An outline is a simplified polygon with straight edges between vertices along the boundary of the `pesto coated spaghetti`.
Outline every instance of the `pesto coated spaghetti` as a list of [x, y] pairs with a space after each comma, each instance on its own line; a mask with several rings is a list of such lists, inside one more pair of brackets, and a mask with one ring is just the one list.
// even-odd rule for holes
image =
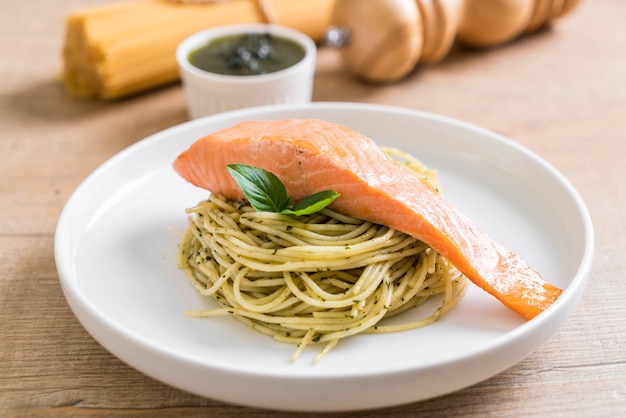
[[[215, 299], [222, 307], [210, 310], [186, 312], [191, 317], [207, 317], [229, 314], [247, 325], [280, 341], [297, 345], [291, 360], [297, 358], [306, 345], [325, 343], [316, 358], [316, 362], [343, 338], [363, 332], [376, 333], [401, 331], [421, 327], [434, 322], [457, 304], [464, 292], [467, 281], [444, 257], [422, 242], [406, 234], [388, 227], [341, 214], [327, 208], [315, 214], [297, 217], [268, 212], [257, 212], [248, 204], [228, 200], [221, 195], [211, 195], [208, 200], [188, 209], [189, 225], [179, 243], [179, 267], [185, 271], [195, 289], [201, 294]], [[428, 318], [399, 325], [384, 325], [380, 321], [422, 304], [435, 295], [440, 295], [441, 304]], [[435, 190], [440, 189], [433, 172], [428, 170], [412, 157], [395, 150], [385, 150]]]

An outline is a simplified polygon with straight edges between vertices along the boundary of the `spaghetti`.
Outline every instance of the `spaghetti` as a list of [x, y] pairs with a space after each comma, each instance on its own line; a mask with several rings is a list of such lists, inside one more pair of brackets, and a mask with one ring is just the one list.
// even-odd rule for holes
[[[467, 281], [443, 256], [419, 240], [389, 227], [344, 215], [327, 208], [315, 214], [297, 217], [268, 212], [256, 212], [251, 206], [214, 194], [189, 210], [189, 225], [179, 243], [179, 265], [185, 272], [194, 288], [202, 295], [214, 298], [222, 307], [210, 310], [186, 312], [190, 317], [210, 317], [218, 315], [230, 315], [251, 327], [280, 341], [297, 345], [291, 360], [296, 359], [308, 344], [325, 343], [315, 360], [319, 360], [343, 338], [360, 333], [379, 333], [401, 331], [421, 327], [434, 322], [456, 305], [464, 293]], [[423, 303], [435, 295], [440, 295], [440, 306], [426, 318], [398, 325], [385, 324], [380, 322]], [[411, 156], [396, 150], [384, 150], [436, 190], [441, 190], [434, 172], [428, 170]]]

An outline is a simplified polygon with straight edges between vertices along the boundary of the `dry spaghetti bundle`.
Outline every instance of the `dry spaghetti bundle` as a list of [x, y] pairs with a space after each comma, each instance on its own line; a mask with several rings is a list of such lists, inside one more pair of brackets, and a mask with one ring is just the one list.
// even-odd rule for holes
[[321, 38], [329, 23], [333, 0], [266, 0], [261, 3], [257, 0], [236, 0], [203, 2], [198, 4], [168, 0], [134, 0], [115, 4], [77, 10], [67, 17], [63, 55], [64, 67], [63, 76], [66, 87], [72, 95], [86, 98], [115, 99], [176, 81], [179, 77], [175, 54], [178, 44], [193, 33], [216, 26], [237, 23], [260, 23], [268, 21], [268, 12], [260, 6], [265, 5], [275, 23], [295, 28], [317, 40]]

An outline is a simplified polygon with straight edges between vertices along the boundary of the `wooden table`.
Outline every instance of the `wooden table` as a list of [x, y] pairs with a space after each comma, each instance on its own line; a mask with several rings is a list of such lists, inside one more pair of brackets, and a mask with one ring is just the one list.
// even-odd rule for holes
[[[518, 365], [482, 383], [440, 398], [381, 411], [363, 412], [360, 416], [412, 417], [483, 416], [609, 417], [626, 416], [626, 77], [626, 3], [622, 0], [589, 0], [551, 29], [501, 48], [485, 52], [456, 49], [441, 65], [419, 68], [407, 80], [387, 86], [371, 86], [355, 81], [346, 74], [335, 51], [321, 50], [313, 100], [379, 103], [426, 110], [462, 119], [503, 134], [538, 153], [562, 172], [579, 191], [591, 211], [596, 233], [596, 255], [587, 289], [571, 317], [545, 345]], [[178, 84], [113, 104], [70, 99], [59, 82], [64, 17], [75, 8], [104, 0], [68, 0], [30, 2], [3, 0], [0, 16], [0, 415], [17, 416], [170, 416], [287, 416], [291, 414], [249, 409], [187, 394], [145, 376], [116, 359], [91, 338], [71, 313], [61, 291], [53, 257], [53, 239], [57, 220], [64, 204], [79, 182], [106, 159], [146, 136], [187, 120], [184, 101]]]

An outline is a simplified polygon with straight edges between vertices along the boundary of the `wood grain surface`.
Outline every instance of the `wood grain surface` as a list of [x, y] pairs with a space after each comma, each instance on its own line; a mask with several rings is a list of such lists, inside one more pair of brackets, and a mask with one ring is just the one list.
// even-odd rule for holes
[[[320, 50], [313, 100], [387, 104], [441, 113], [500, 132], [541, 155], [565, 175], [583, 197], [591, 212], [595, 229], [596, 253], [588, 287], [571, 317], [545, 345], [516, 366], [484, 382], [440, 398], [394, 408], [349, 414], [318, 414], [322, 417], [360, 416], [365, 417], [615, 417], [626, 415], [626, 1], [620, 0], [588, 0], [550, 28], [487, 52], [456, 47], [446, 59], [435, 66], [419, 66], [406, 80], [385, 86], [364, 84], [349, 77], [336, 50]], [[70, 311], [60, 288], [53, 255], [55, 224], [70, 194], [86, 176], [108, 158], [146, 136], [187, 120], [184, 99], [178, 84], [115, 102], [92, 102], [69, 98], [59, 80], [64, 19], [70, 11], [86, 5], [107, 3], [102, 0], [3, 0], [0, 6], [0, 416], [148, 416], [287, 417], [295, 414], [249, 409], [191, 395], [155, 381], [119, 361], [90, 337]]]

